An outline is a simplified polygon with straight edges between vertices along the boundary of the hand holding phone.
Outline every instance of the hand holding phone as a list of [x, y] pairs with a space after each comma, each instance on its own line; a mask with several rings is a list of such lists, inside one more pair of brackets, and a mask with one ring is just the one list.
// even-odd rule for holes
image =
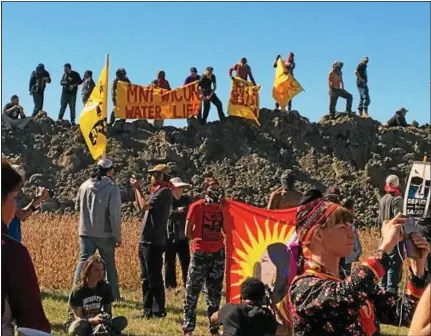
[[418, 247], [415, 244], [412, 238], [412, 234], [416, 234], [417, 233], [417, 229], [416, 225], [415, 220], [412, 216], [407, 216], [403, 228], [403, 236], [405, 244], [408, 259], [409, 258], [414, 259], [416, 260], [421, 258], [422, 254]]

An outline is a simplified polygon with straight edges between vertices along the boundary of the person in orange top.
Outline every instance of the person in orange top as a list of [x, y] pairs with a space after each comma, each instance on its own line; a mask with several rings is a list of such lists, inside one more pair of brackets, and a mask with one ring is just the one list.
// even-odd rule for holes
[[333, 64], [332, 69], [328, 76], [328, 83], [330, 99], [329, 106], [329, 112], [331, 119], [335, 119], [335, 111], [338, 98], [341, 97], [346, 99], [346, 113], [352, 113], [352, 109], [353, 96], [348, 92], [344, 89], [344, 84], [341, 70], [344, 64], [338, 61]]
[[233, 78], [233, 71], [237, 72], [236, 73], [236, 77], [238, 77], [246, 81], [248, 81], [249, 76], [250, 80], [255, 87], [256, 83], [254, 79], [252, 74], [251, 67], [248, 65], [247, 60], [244, 56], [243, 58], [241, 58], [240, 62], [232, 66], [229, 70], [229, 77]]
[[217, 180], [213, 178], [207, 178], [204, 183], [205, 194], [204, 198], [193, 203], [190, 207], [187, 215], [186, 228], [187, 237], [192, 241], [191, 249], [192, 253], [186, 284], [186, 295], [184, 305], [184, 318], [183, 325], [184, 335], [191, 336], [195, 328], [196, 322], [196, 307], [203, 284], [206, 288], [207, 316], [209, 320], [209, 330], [212, 335], [218, 335], [219, 325], [211, 325], [211, 316], [219, 310], [222, 291], [225, 266], [225, 255], [223, 231], [223, 223], [222, 208], [223, 194], [221, 189]]

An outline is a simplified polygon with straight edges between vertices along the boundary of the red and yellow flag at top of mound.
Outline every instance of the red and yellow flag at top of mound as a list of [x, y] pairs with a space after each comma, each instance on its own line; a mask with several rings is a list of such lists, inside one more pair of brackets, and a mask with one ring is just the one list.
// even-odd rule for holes
[[107, 143], [107, 118], [108, 86], [109, 64], [109, 57], [107, 57], [105, 66], [102, 70], [99, 78], [88, 100], [84, 106], [79, 121], [80, 129], [90, 152], [94, 160], [97, 160], [105, 154]]
[[246, 204], [227, 199], [223, 205], [223, 214], [226, 236], [226, 296], [227, 302], [240, 303], [240, 286], [243, 281], [250, 277], [258, 278], [272, 290], [271, 299], [278, 311], [279, 322], [288, 326], [291, 322], [288, 294], [288, 285], [295, 275], [290, 264], [290, 256], [287, 250], [287, 246], [296, 240], [295, 224], [296, 220], [296, 208], [276, 211], [257, 208]]
[[273, 90], [272, 94], [274, 99], [279, 105], [282, 110], [285, 110], [286, 106], [288, 105], [289, 101], [303, 90], [302, 86], [298, 82], [291, 73], [288, 73], [286, 68], [280, 56], [277, 60], [276, 64], [275, 77], [273, 86]]
[[232, 83], [228, 107], [228, 115], [249, 119], [256, 121], [257, 124], [260, 125], [258, 121], [259, 115], [259, 91], [262, 86], [255, 86], [251, 83], [235, 76], [232, 80]]

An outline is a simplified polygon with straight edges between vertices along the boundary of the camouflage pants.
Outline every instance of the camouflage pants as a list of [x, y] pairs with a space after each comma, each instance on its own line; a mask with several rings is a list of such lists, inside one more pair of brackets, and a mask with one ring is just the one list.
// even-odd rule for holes
[[[204, 284], [206, 288], [206, 293], [207, 315], [209, 320], [214, 312], [218, 312], [221, 299], [222, 290], [225, 267], [225, 253], [224, 249], [218, 252], [194, 252], [191, 258], [187, 279], [186, 288], [186, 292], [184, 304], [184, 317], [183, 328], [185, 332], [191, 332], [195, 329], [196, 321], [196, 309], [200, 293]], [[217, 331], [219, 327], [218, 325], [213, 326], [209, 325], [210, 332]]]

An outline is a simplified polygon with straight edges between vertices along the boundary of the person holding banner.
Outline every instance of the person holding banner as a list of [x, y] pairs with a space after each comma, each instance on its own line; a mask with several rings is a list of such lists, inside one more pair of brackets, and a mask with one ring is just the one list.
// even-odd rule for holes
[[[165, 71], [162, 70], [158, 72], [157, 77], [151, 84], [153, 87], [162, 89], [170, 91], [171, 89], [169, 82], [167, 81], [165, 77], [166, 77]], [[154, 120], [154, 126], [157, 130], [158, 129], [162, 128], [164, 125], [164, 120]]]
[[229, 77], [233, 78], [233, 71], [237, 72], [236, 73], [236, 77], [238, 77], [246, 81], [248, 81], [248, 77], [254, 86], [256, 86], [257, 85], [252, 74], [251, 67], [248, 65], [247, 60], [244, 56], [243, 58], [241, 58], [240, 62], [232, 66], [229, 70]]
[[113, 125], [115, 121], [115, 109], [116, 103], [117, 89], [117, 85], [118, 81], [127, 82], [127, 83], [131, 83], [124, 68], [118, 68], [116, 72], [116, 76], [113, 82], [111, 90], [112, 101], [114, 106], [110, 117], [110, 125]]
[[[294, 60], [294, 54], [293, 52], [289, 52], [287, 56], [287, 58], [284, 63], [286, 68], [287, 72], [293, 75], [293, 72], [296, 66], [296, 64]], [[292, 99], [291, 99], [288, 104], [288, 111], [291, 111], [292, 109]], [[274, 63], [273, 67], [276, 68], [277, 66], [277, 61], [280, 57], [281, 59], [281, 55], [278, 55], [275, 62]], [[279, 104], [277, 102], [276, 104], [276, 110], [280, 109], [279, 108]]]
[[198, 88], [200, 92], [200, 97], [203, 101], [204, 108], [203, 109], [203, 114], [201, 120], [201, 124], [206, 125], [210, 109], [210, 103], [212, 103], [216, 106], [220, 121], [224, 120], [226, 118], [223, 112], [222, 102], [220, 100], [217, 96], [215, 92], [217, 87], [216, 82], [216, 77], [213, 73], [213, 67], [209, 66], [206, 70], [204, 74], [200, 79], [198, 84]]

